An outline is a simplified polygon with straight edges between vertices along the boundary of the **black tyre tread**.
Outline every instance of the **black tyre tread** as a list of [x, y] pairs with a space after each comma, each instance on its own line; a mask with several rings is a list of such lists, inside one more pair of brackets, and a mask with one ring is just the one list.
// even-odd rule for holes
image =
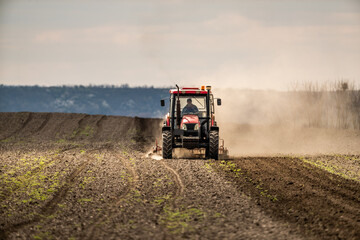
[[209, 157], [212, 159], [218, 160], [219, 142], [219, 135], [218, 131], [210, 131], [209, 138]]
[[162, 136], [162, 140], [163, 144], [162, 149], [162, 154], [164, 159], [171, 159], [172, 157], [172, 135], [170, 131], [163, 131]]

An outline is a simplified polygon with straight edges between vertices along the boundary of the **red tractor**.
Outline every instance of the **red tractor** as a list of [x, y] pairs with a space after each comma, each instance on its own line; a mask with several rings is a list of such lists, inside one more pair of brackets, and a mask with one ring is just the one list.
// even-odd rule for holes
[[[205, 149], [205, 158], [219, 159], [219, 128], [215, 120], [215, 115], [214, 98], [210, 86], [203, 86], [200, 88], [180, 88], [176, 85], [177, 89], [170, 89], [170, 102], [169, 111], [166, 116], [162, 129], [162, 154], [164, 159], [172, 159], [173, 148], [181, 148], [197, 150]], [[220, 148], [220, 154], [227, 154], [227, 150], [222, 146]], [[161, 102], [161, 106], [165, 106], [165, 101], [164, 98]], [[217, 105], [221, 105], [221, 99], [217, 99]]]

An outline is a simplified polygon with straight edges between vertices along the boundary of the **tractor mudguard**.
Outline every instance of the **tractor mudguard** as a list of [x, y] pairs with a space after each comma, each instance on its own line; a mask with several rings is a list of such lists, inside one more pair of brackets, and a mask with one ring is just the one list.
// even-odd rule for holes
[[169, 126], [163, 126], [162, 128], [162, 132], [166, 131], [170, 131], [171, 129], [171, 127]]
[[211, 126], [210, 129], [210, 131], [219, 131], [219, 127], [217, 126]]

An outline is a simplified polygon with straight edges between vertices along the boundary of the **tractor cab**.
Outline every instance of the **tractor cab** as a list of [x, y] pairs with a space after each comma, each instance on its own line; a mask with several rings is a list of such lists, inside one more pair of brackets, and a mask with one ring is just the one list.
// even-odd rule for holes
[[[219, 129], [215, 120], [215, 113], [214, 98], [210, 86], [198, 88], [180, 88], [176, 85], [177, 88], [169, 91], [170, 95], [169, 102], [169, 111], [165, 119], [162, 129], [162, 133], [163, 147], [162, 145], [163, 158], [172, 158], [172, 150], [175, 148], [198, 149], [205, 149], [205, 156], [208, 158], [218, 159], [219, 137]], [[217, 105], [221, 105], [221, 99], [217, 99]], [[165, 107], [165, 100], [161, 100], [161, 105]]]

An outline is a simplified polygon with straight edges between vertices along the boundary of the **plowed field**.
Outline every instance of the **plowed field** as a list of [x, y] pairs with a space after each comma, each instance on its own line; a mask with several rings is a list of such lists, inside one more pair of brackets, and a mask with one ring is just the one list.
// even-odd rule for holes
[[97, 115], [48, 113], [0, 113], [0, 239], [231, 239], [360, 239], [360, 157], [357, 153], [322, 155], [296, 155], [237, 157], [224, 161], [189, 159], [156, 160], [146, 154], [159, 134], [161, 120]]

